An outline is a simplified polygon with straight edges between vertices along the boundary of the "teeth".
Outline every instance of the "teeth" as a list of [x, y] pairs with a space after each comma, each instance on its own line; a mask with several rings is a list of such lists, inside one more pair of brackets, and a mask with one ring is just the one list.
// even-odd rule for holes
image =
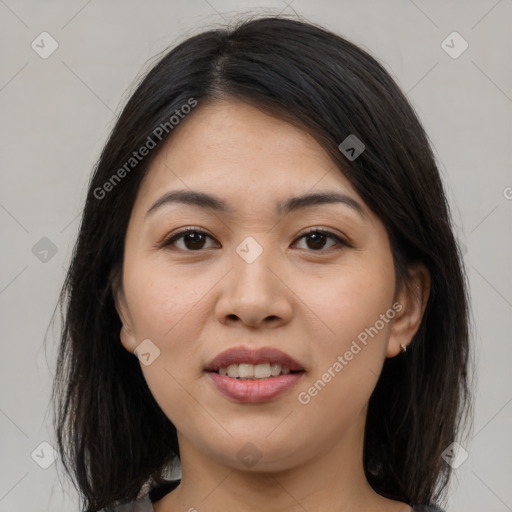
[[277, 363], [273, 363], [271, 366], [271, 375], [273, 376], [277, 376], [281, 373], [282, 369], [281, 364]]
[[239, 364], [238, 367], [238, 376], [241, 378], [253, 378], [254, 376], [254, 365], [250, 364]]
[[264, 363], [260, 364], [254, 365], [254, 377], [257, 378], [269, 378], [271, 375], [271, 370], [270, 363]]
[[238, 369], [239, 365], [235, 364], [232, 364], [227, 367], [227, 375], [230, 377], [235, 378], [239, 377]]
[[242, 363], [240, 364], [232, 364], [227, 367], [222, 367], [218, 370], [219, 375], [226, 376], [233, 378], [248, 379], [263, 379], [271, 377], [275, 377], [281, 375], [286, 375], [290, 373], [290, 368], [284, 368], [278, 363], [262, 363], [254, 365], [247, 363]]

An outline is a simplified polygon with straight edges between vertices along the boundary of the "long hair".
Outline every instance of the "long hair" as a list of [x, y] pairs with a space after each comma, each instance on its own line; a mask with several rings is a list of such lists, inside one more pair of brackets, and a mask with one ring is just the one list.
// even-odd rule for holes
[[[419, 329], [406, 353], [387, 360], [369, 403], [365, 435], [363, 465], [369, 484], [380, 495], [412, 504], [435, 504], [446, 490], [451, 469], [441, 454], [455, 439], [464, 423], [470, 399], [468, 365], [470, 361], [468, 292], [462, 258], [453, 234], [450, 212], [430, 143], [413, 109], [390, 75], [372, 56], [349, 41], [314, 24], [278, 16], [248, 19], [230, 28], [214, 29], [194, 35], [167, 52], [142, 78], [120, 114], [91, 177], [82, 220], [72, 259], [59, 299], [63, 321], [53, 393], [57, 441], [63, 464], [79, 491], [84, 507], [92, 511], [135, 498], [149, 477], [160, 483], [159, 474], [170, 462], [180, 460], [176, 429], [155, 401], [145, 381], [137, 358], [124, 349], [119, 340], [121, 324], [114, 305], [113, 285], [122, 267], [125, 235], [136, 194], [151, 161], [172, 132], [169, 120], [194, 101], [236, 98], [307, 130], [323, 147], [371, 210], [382, 220], [389, 234], [398, 283], [406, 281], [409, 265], [423, 261], [431, 275], [431, 294]], [[357, 159], [349, 159], [337, 147], [351, 134], [366, 145]], [[132, 162], [133, 152], [147, 144], [150, 137], [155, 146], [143, 160]]]

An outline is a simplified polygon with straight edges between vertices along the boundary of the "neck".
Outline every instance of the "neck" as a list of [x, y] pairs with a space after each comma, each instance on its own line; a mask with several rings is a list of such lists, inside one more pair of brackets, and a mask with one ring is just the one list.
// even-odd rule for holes
[[182, 476], [180, 486], [153, 505], [156, 512], [194, 511], [209, 512], [231, 511], [256, 512], [318, 512], [328, 510], [339, 512], [372, 511], [407, 512], [411, 509], [404, 504], [386, 499], [375, 493], [366, 480], [362, 463], [364, 419], [363, 415], [350, 428], [335, 446], [329, 446], [323, 451], [291, 468], [273, 471], [238, 470], [207, 456], [179, 434]]

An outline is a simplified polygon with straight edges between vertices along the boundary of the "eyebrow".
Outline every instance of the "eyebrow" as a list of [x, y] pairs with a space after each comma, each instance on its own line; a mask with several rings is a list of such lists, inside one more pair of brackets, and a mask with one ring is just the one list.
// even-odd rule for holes
[[[282, 215], [304, 208], [326, 204], [342, 204], [349, 207], [358, 213], [362, 217], [366, 217], [366, 211], [360, 203], [347, 195], [341, 193], [329, 191], [323, 191], [288, 198], [284, 201], [277, 204], [276, 213]], [[165, 194], [154, 203], [145, 214], [146, 218], [165, 205], [176, 203], [191, 205], [206, 209], [211, 209], [219, 212], [233, 214], [234, 210], [222, 199], [212, 195], [202, 192], [186, 190], [175, 190]]]

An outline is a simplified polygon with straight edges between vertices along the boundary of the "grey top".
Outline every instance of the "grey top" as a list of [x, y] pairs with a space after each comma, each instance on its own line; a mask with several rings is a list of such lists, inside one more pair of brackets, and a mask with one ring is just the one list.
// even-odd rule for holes
[[[138, 500], [125, 504], [114, 507], [114, 512], [155, 512], [148, 494], [142, 498]], [[412, 511], [419, 512], [444, 512], [443, 510], [437, 507], [431, 506], [414, 506]], [[103, 509], [98, 512], [107, 512], [107, 509]]]

